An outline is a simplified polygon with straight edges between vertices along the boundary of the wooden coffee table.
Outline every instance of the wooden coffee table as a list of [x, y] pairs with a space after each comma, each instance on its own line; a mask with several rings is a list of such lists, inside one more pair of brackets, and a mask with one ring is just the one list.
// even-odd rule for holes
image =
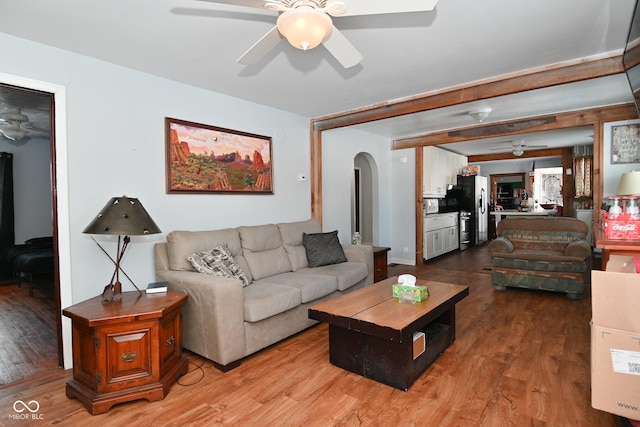
[[[329, 335], [330, 362], [341, 368], [405, 391], [424, 371], [455, 339], [455, 304], [467, 296], [470, 292], [467, 286], [430, 281], [418, 280], [418, 284], [429, 288], [429, 297], [424, 301], [415, 304], [399, 303], [398, 299], [392, 297], [392, 285], [398, 281], [396, 276], [374, 284], [313, 306], [309, 310], [309, 318], [329, 323]], [[426, 350], [414, 360], [413, 335], [417, 331], [425, 332]]]

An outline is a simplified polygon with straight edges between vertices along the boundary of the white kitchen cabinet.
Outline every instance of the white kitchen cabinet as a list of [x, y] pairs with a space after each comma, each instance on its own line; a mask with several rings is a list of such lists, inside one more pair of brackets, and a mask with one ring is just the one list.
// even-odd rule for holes
[[459, 248], [459, 228], [457, 224], [455, 226], [449, 227], [444, 230], [446, 242], [445, 247], [445, 253], [455, 250]]
[[458, 213], [453, 211], [452, 213], [426, 215], [424, 225], [424, 243], [423, 247], [425, 260], [430, 259], [457, 249], [459, 248], [459, 236]]
[[457, 182], [457, 176], [461, 171], [462, 167], [467, 165], [467, 158], [463, 156], [432, 146], [423, 147], [423, 195], [426, 197], [433, 197], [437, 198], [446, 196], [447, 185], [455, 185]]
[[442, 175], [441, 171], [443, 170], [442, 164], [443, 150], [436, 147], [428, 146], [430, 147], [423, 147], [423, 194], [427, 197], [444, 197], [446, 194], [446, 186], [445, 179]]
[[430, 231], [425, 233], [425, 259], [430, 259], [440, 255], [444, 254], [444, 247], [445, 239], [443, 235], [444, 229]]

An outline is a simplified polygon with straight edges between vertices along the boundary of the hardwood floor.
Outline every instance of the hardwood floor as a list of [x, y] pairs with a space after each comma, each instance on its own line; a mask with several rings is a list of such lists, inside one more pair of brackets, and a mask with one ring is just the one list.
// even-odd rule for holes
[[50, 373], [58, 369], [58, 358], [56, 334], [56, 311], [50, 287], [51, 278], [39, 277], [34, 280], [34, 287], [33, 296], [29, 295], [28, 282], [23, 282], [20, 288], [15, 280], [8, 280], [0, 286], [0, 389], [14, 383]]
[[485, 246], [447, 255], [421, 266], [390, 266], [390, 274], [410, 273], [422, 278], [469, 285], [471, 294], [457, 305], [457, 339], [413, 385], [406, 393], [334, 367], [328, 360], [328, 330], [325, 324], [318, 325], [244, 360], [239, 367], [227, 373], [220, 372], [209, 362], [187, 352], [193, 370], [174, 384], [166, 398], [157, 402], [137, 401], [114, 406], [107, 414], [91, 416], [78, 401], [65, 398], [65, 383], [71, 376], [69, 370], [0, 390], [0, 425], [29, 425], [29, 421], [9, 419], [15, 400], [38, 401], [40, 418], [31, 425], [99, 425], [103, 427], [131, 425], [164, 426], [207, 425], [314, 426], [399, 426], [583, 426], [614, 427], [613, 415], [592, 409], [590, 403], [590, 296], [575, 302], [560, 294], [511, 289], [504, 292], [493, 291], [490, 281], [489, 258]]

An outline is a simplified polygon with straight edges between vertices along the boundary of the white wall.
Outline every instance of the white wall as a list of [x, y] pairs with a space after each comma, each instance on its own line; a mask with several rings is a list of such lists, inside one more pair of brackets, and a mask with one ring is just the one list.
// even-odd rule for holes
[[[390, 207], [391, 211], [391, 231], [392, 237], [391, 250], [388, 255], [389, 262], [408, 265], [415, 265], [416, 251], [415, 195], [415, 173], [416, 149], [395, 150], [391, 152], [391, 178], [390, 183], [392, 190]], [[418, 148], [420, 154], [422, 149]]]
[[493, 174], [523, 173], [527, 173], [535, 168], [544, 168], [562, 166], [562, 157], [556, 157], [539, 158], [510, 161], [496, 161], [472, 163], [474, 165], [480, 166], [480, 175], [488, 177]]
[[[69, 256], [60, 259], [61, 270], [69, 269], [70, 276], [61, 282], [62, 307], [99, 295], [111, 276], [112, 268], [108, 260], [82, 231], [112, 196], [126, 195], [138, 198], [163, 231], [161, 235], [133, 238], [122, 266], [140, 287], [154, 280], [152, 245], [164, 239], [165, 233], [175, 229], [197, 230], [307, 219], [310, 215], [310, 184], [296, 180], [299, 172], [309, 173], [309, 137], [309, 120], [303, 117], [210, 92], [32, 42], [0, 34], [3, 59], [0, 65], [0, 73], [64, 87], [66, 108], [58, 113], [67, 120], [57, 145], [65, 152], [58, 166], [64, 168], [69, 180], [58, 187], [63, 234], [68, 235]], [[165, 149], [164, 120], [166, 116], [264, 135], [273, 136], [274, 195], [168, 195], [165, 191]], [[66, 368], [72, 366], [69, 321], [63, 318], [63, 334]], [[377, 148], [377, 157], [388, 158], [388, 143], [384, 157], [382, 147]], [[115, 252], [115, 244], [106, 242], [104, 247]], [[132, 286], [124, 281], [124, 290], [133, 290]], [[382, 242], [388, 243], [388, 232]], [[351, 139], [361, 137], [357, 132]]]
[[391, 220], [390, 199], [391, 195], [390, 162], [390, 143], [388, 139], [351, 129], [336, 129], [323, 132], [322, 159], [322, 190], [323, 230], [327, 231], [338, 230], [338, 235], [342, 243], [350, 243], [351, 235], [351, 195], [354, 158], [359, 153], [369, 153], [375, 162], [372, 166], [374, 204], [373, 221], [373, 245], [390, 247], [391, 243]]
[[33, 137], [25, 143], [16, 146], [3, 139], [0, 142], [0, 151], [13, 153], [14, 202], [15, 222], [15, 243], [20, 244], [31, 238], [38, 237], [52, 236], [52, 226], [50, 144], [49, 137], [41, 137], [34, 133]]

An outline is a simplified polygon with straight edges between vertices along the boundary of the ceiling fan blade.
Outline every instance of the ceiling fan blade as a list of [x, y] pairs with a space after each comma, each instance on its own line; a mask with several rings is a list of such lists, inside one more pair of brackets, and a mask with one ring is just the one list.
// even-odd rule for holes
[[50, 130], [46, 128], [35, 126], [32, 123], [28, 122], [24, 124], [23, 123], [22, 128], [29, 131], [33, 131], [42, 133], [49, 134]]
[[256, 64], [261, 59], [284, 38], [278, 31], [277, 27], [272, 27], [274, 28], [267, 33], [257, 42], [244, 53], [236, 62], [246, 65]]
[[346, 4], [346, 11], [341, 16], [369, 15], [376, 14], [383, 14], [427, 11], [434, 10], [438, 0], [405, 0], [401, 1], [379, 0], [349, 0]]
[[334, 26], [333, 27], [329, 35], [323, 44], [327, 49], [346, 69], [354, 66], [361, 62], [363, 58], [362, 54], [358, 51], [344, 35]]
[[198, 0], [213, 3], [225, 4], [239, 6], [255, 8], [264, 9], [264, 0]]

